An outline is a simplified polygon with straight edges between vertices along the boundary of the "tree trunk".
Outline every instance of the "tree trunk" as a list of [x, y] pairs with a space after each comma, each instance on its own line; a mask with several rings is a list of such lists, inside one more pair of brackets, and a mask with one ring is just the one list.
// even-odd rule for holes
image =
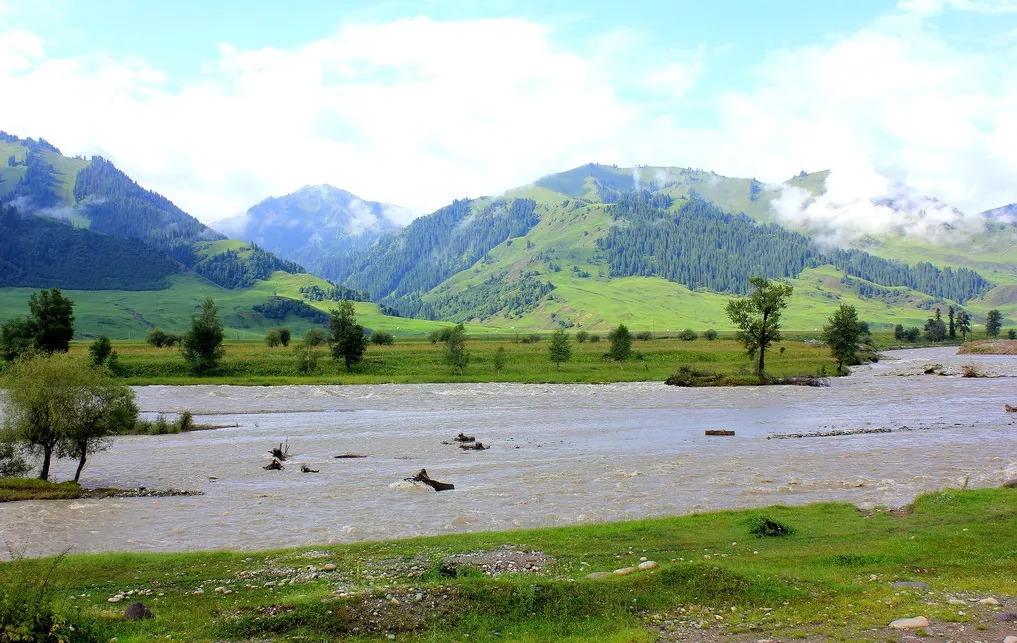
[[48, 445], [43, 446], [44, 456], [42, 467], [40, 472], [39, 479], [48, 481], [50, 467], [53, 447]]
[[79, 462], [75, 473], [74, 480], [75, 483], [78, 483], [80, 478], [81, 473], [86, 463], [87, 453], [88, 452], [84, 449], [81, 450]]
[[757, 373], [761, 378], [765, 371], [765, 350], [761, 345], [759, 351], [759, 356], [757, 369]]

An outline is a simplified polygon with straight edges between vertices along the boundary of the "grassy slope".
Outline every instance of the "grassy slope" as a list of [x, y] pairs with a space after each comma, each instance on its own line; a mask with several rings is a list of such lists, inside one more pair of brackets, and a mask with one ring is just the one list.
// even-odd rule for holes
[[[276, 321], [262, 319], [251, 311], [251, 306], [262, 303], [275, 294], [300, 300], [299, 287], [311, 284], [326, 285], [324, 281], [310, 275], [275, 272], [270, 279], [257, 282], [252, 288], [234, 290], [224, 289], [193, 275], [178, 275], [170, 277], [171, 287], [156, 291], [65, 291], [75, 303], [77, 337], [93, 337], [101, 334], [120, 339], [143, 338], [149, 329], [156, 326], [168, 331], [183, 331], [200, 302], [206, 297], [212, 297], [218, 303], [228, 339], [260, 339], [268, 328], [283, 325]], [[370, 303], [356, 303], [359, 321], [369, 328], [404, 334], [422, 334], [445, 325], [437, 322], [389, 317], [380, 313], [377, 305]], [[27, 288], [2, 288], [0, 292], [0, 321], [27, 313], [27, 300], [34, 290]], [[290, 317], [284, 324], [299, 335], [311, 326], [306, 320]], [[333, 302], [307, 302], [326, 312]]]
[[[64, 609], [94, 620], [104, 637], [133, 642], [163, 637], [193, 641], [298, 637], [316, 640], [345, 637], [357, 626], [366, 639], [398, 634], [398, 638], [435, 641], [471, 639], [652, 641], [657, 635], [654, 624], [664, 620], [702, 623], [713, 633], [744, 633], [747, 640], [812, 636], [867, 640], [897, 640], [885, 627], [892, 619], [921, 614], [936, 622], [993, 622], [992, 610], [970, 603], [959, 608], [946, 602], [951, 597], [1013, 596], [1017, 553], [1012, 540], [1017, 527], [1017, 490], [944, 491], [918, 498], [910, 513], [862, 513], [851, 505], [834, 503], [709, 513], [680, 517], [552, 529], [471, 534], [254, 553], [71, 555], [54, 568], [53, 584]], [[438, 572], [445, 555], [488, 550], [504, 546], [544, 552], [555, 560], [538, 571], [490, 577], [476, 571], [451, 579]], [[124, 604], [108, 604], [107, 597], [132, 590], [152, 591], [139, 598], [151, 608], [156, 618], [131, 623], [121, 617]], [[791, 526], [796, 532], [789, 537], [760, 539], [749, 535], [750, 522], [765, 516]], [[53, 564], [48, 560], [28, 560], [0, 565], [0, 576], [35, 579]], [[661, 563], [657, 570], [601, 580], [585, 579], [586, 574], [636, 564], [643, 556]], [[928, 583], [928, 592], [892, 588], [897, 579]], [[413, 608], [418, 592], [427, 606], [436, 600], [440, 608]], [[336, 569], [311, 575], [329, 562]]]
[[[633, 349], [643, 356], [619, 363], [602, 359], [610, 344], [606, 342], [580, 344], [573, 341], [573, 360], [556, 369], [550, 361], [547, 340], [530, 344], [516, 343], [506, 338], [469, 340], [470, 362], [464, 374], [455, 374], [443, 361], [444, 347], [425, 341], [398, 340], [393, 346], [369, 346], [363, 364], [352, 374], [326, 357], [326, 347], [321, 348], [322, 357], [317, 372], [307, 375], [298, 374], [293, 350], [282, 347], [269, 348], [261, 342], [227, 341], [224, 360], [218, 372], [210, 376], [197, 378], [190, 375], [177, 349], [155, 349], [141, 342], [116, 342], [115, 347], [128, 382], [134, 384], [228, 383], [233, 384], [330, 383], [336, 384], [448, 382], [582, 382], [664, 381], [680, 364], [754, 383], [751, 364], [741, 347], [731, 339], [686, 341], [667, 339], [634, 342]], [[784, 353], [772, 352], [768, 359], [768, 372], [775, 376], [812, 375], [835, 372], [835, 364], [825, 347], [787, 340]], [[505, 350], [505, 367], [500, 372], [493, 369], [494, 355], [499, 346]], [[72, 345], [72, 352], [84, 356], [87, 350], [86, 341]]]
[[[555, 320], [565, 319], [585, 328], [604, 330], [622, 322], [636, 329], [675, 331], [688, 327], [699, 330], [708, 328], [729, 329], [730, 323], [724, 310], [731, 295], [692, 290], [658, 277], [609, 278], [605, 266], [596, 262], [596, 242], [610, 227], [612, 219], [602, 204], [582, 205], [574, 202], [567, 206], [545, 199], [538, 209], [542, 221], [525, 236], [500, 245], [488, 254], [488, 259], [455, 275], [431, 292], [430, 297], [446, 289], [461, 290], [482, 283], [492, 275], [507, 271], [511, 274], [534, 269], [556, 286], [551, 298], [521, 318], [496, 317], [479, 321], [489, 326], [514, 329], [555, 327]], [[928, 311], [901, 305], [890, 305], [880, 300], [862, 298], [839, 282], [843, 274], [830, 266], [805, 271], [793, 281], [796, 293], [785, 315], [785, 327], [797, 330], [818, 330], [840, 302], [855, 305], [862, 317], [882, 326], [891, 326], [897, 323], [920, 326], [929, 315]], [[561, 271], [553, 272], [547, 262], [537, 259], [537, 254], [554, 250], [554, 261], [561, 266]], [[590, 277], [581, 277], [572, 270], [573, 266], [590, 273]], [[921, 293], [908, 292], [915, 301], [927, 299]]]

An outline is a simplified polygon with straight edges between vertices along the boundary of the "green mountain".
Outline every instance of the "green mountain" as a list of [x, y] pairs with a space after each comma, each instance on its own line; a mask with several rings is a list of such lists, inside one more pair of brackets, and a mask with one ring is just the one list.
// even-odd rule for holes
[[156, 325], [168, 330], [183, 330], [201, 299], [210, 295], [219, 303], [226, 326], [238, 337], [262, 335], [267, 328], [285, 324], [298, 332], [322, 323], [324, 313], [339, 297], [363, 300], [357, 305], [368, 327], [407, 332], [421, 332], [438, 324], [387, 316], [365, 296], [306, 273], [300, 265], [277, 257], [251, 243], [227, 239], [181, 210], [165, 197], [142, 187], [104, 158], [66, 157], [45, 140], [23, 139], [0, 132], [0, 321], [24, 313], [31, 289], [54, 286], [66, 290], [77, 304], [78, 336], [140, 337]]
[[[469, 321], [503, 328], [606, 327], [623, 321], [638, 328], [670, 330], [729, 326], [723, 309], [730, 296], [744, 292], [748, 277], [758, 274], [791, 280], [797, 292], [786, 318], [791, 329], [817, 329], [839, 302], [852, 303], [875, 325], [921, 325], [935, 305], [964, 307], [979, 317], [992, 307], [1017, 312], [1017, 260], [1011, 249], [1017, 241], [1017, 227], [991, 220], [982, 233], [955, 246], [933, 243], [902, 234], [865, 237], [855, 244], [839, 248], [819, 243], [809, 230], [781, 223], [773, 207], [785, 188], [793, 187], [814, 198], [824, 193], [827, 173], [801, 174], [778, 186], [686, 168], [666, 167], [622, 168], [591, 164], [547, 177], [494, 198], [457, 201], [344, 259], [336, 278], [408, 316]], [[902, 222], [909, 203], [900, 203]]]

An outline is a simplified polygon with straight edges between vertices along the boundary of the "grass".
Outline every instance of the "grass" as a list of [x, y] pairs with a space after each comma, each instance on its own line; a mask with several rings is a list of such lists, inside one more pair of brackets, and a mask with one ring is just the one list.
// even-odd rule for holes
[[[516, 343], [512, 337], [490, 336], [468, 341], [471, 362], [463, 374], [457, 374], [443, 362], [444, 346], [424, 340], [400, 339], [390, 346], [369, 346], [363, 363], [351, 374], [328, 357], [327, 347], [319, 348], [321, 356], [317, 371], [304, 376], [298, 372], [294, 343], [289, 347], [270, 348], [260, 341], [226, 341], [224, 359], [216, 372], [200, 378], [191, 375], [177, 348], [155, 348], [142, 342], [113, 342], [121, 369], [129, 384], [193, 384], [197, 383], [248, 384], [332, 383], [339, 384], [455, 382], [590, 383], [637, 381], [663, 381], [682, 365], [724, 376], [729, 384], [757, 384], [750, 361], [741, 346], [732, 339], [684, 341], [676, 339], [657, 339], [633, 342], [635, 357], [620, 363], [604, 358], [609, 342], [572, 342], [573, 358], [556, 369], [550, 361], [546, 336], [536, 343]], [[778, 377], [834, 373], [837, 367], [825, 347], [787, 340], [783, 354], [774, 349], [768, 357], [768, 374]], [[494, 368], [494, 355], [499, 346], [505, 349], [505, 367], [499, 371]], [[87, 353], [87, 342], [74, 342], [71, 353], [83, 356]]]
[[24, 500], [73, 499], [80, 496], [80, 488], [78, 484], [70, 481], [68, 482], [56, 483], [33, 478], [0, 478], [0, 503]]
[[[1017, 490], [989, 489], [933, 493], [918, 498], [909, 512], [864, 512], [843, 503], [716, 512], [679, 517], [562, 528], [465, 534], [395, 541], [260, 552], [70, 555], [57, 566], [50, 581], [58, 607], [91, 622], [105, 640], [136, 641], [166, 638], [194, 641], [285, 638], [369, 640], [395, 634], [399, 640], [449, 641], [462, 639], [651, 641], [661, 621], [700, 623], [705, 628], [757, 638], [826, 637], [873, 641], [893, 618], [922, 614], [935, 622], [975, 620], [977, 611], [948, 605], [946, 598], [1014, 595], [1013, 572], [1017, 559], [1012, 537], [1017, 527]], [[502, 548], [544, 552], [554, 560], [536, 572], [492, 576], [466, 569], [452, 577], [441, 571], [445, 556]], [[51, 558], [0, 563], [0, 576], [31, 578], [53, 566]], [[586, 574], [637, 564], [643, 556], [660, 563], [655, 570], [591, 581]], [[151, 620], [128, 622], [121, 615], [127, 603], [139, 599], [155, 613]], [[756, 537], [749, 532], [767, 519], [791, 532], [778, 537]], [[927, 582], [928, 592], [891, 587], [898, 580]], [[116, 594], [125, 597], [120, 603], [107, 602]]]

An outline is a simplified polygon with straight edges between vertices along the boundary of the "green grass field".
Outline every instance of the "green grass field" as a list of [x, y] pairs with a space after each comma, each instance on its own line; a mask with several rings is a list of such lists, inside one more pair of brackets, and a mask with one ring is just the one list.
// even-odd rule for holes
[[[573, 359], [557, 368], [550, 362], [547, 338], [535, 343], [517, 343], [512, 336], [488, 336], [469, 340], [470, 363], [463, 374], [457, 374], [443, 361], [444, 345], [422, 340], [398, 339], [393, 346], [369, 346], [363, 363], [349, 374], [343, 365], [330, 360], [326, 347], [320, 347], [321, 358], [317, 372], [302, 376], [296, 368], [295, 339], [291, 346], [270, 348], [260, 341], [226, 341], [224, 361], [214, 373], [201, 377], [191, 376], [178, 348], [155, 348], [142, 342], [113, 342], [127, 381], [132, 384], [181, 384], [204, 383], [253, 384], [322, 383], [343, 384], [453, 382], [516, 382], [533, 383], [663, 381], [681, 365], [726, 376], [728, 383], [758, 383], [749, 360], [741, 346], [732, 339], [684, 341], [672, 338], [633, 342], [634, 358], [620, 363], [603, 358], [610, 342], [572, 342]], [[799, 341], [786, 341], [783, 353], [774, 349], [767, 362], [768, 375], [777, 376], [833, 374], [837, 368], [826, 347], [809, 345]], [[494, 355], [499, 346], [505, 350], [505, 367], [499, 372], [494, 367]], [[71, 352], [85, 357], [88, 343], [76, 341]]]
[[[989, 595], [1011, 606], [1017, 593], [1012, 571], [1017, 567], [1017, 489], [936, 492], [918, 498], [909, 510], [863, 512], [848, 504], [833, 503], [720, 512], [630, 522], [494, 533], [473, 533], [395, 541], [259, 552], [72, 555], [60, 561], [40, 559], [0, 563], [0, 587], [24, 595], [48, 574], [55, 607], [73, 621], [89, 625], [97, 640], [144, 641], [160, 638], [192, 641], [235, 640], [374, 640], [653, 641], [666, 631], [671, 640], [715, 640], [711, 636], [732, 635], [741, 640], [816, 637], [808, 640], [898, 640], [900, 633], [886, 628], [893, 619], [922, 615], [937, 628], [967, 626], [955, 640], [1000, 640], [1008, 625], [994, 618], [999, 609], [974, 602]], [[490, 575], [467, 566], [450, 566], [446, 557], [464, 553], [481, 554], [504, 548], [547, 556], [537, 570]], [[794, 529], [787, 537], [756, 537], [750, 530], [765, 518]], [[643, 558], [659, 563], [655, 569], [591, 580], [587, 575], [637, 565]], [[141, 600], [153, 613], [152, 619], [130, 622], [123, 618], [124, 607]], [[918, 587], [893, 587], [899, 581], [918, 583]]]

